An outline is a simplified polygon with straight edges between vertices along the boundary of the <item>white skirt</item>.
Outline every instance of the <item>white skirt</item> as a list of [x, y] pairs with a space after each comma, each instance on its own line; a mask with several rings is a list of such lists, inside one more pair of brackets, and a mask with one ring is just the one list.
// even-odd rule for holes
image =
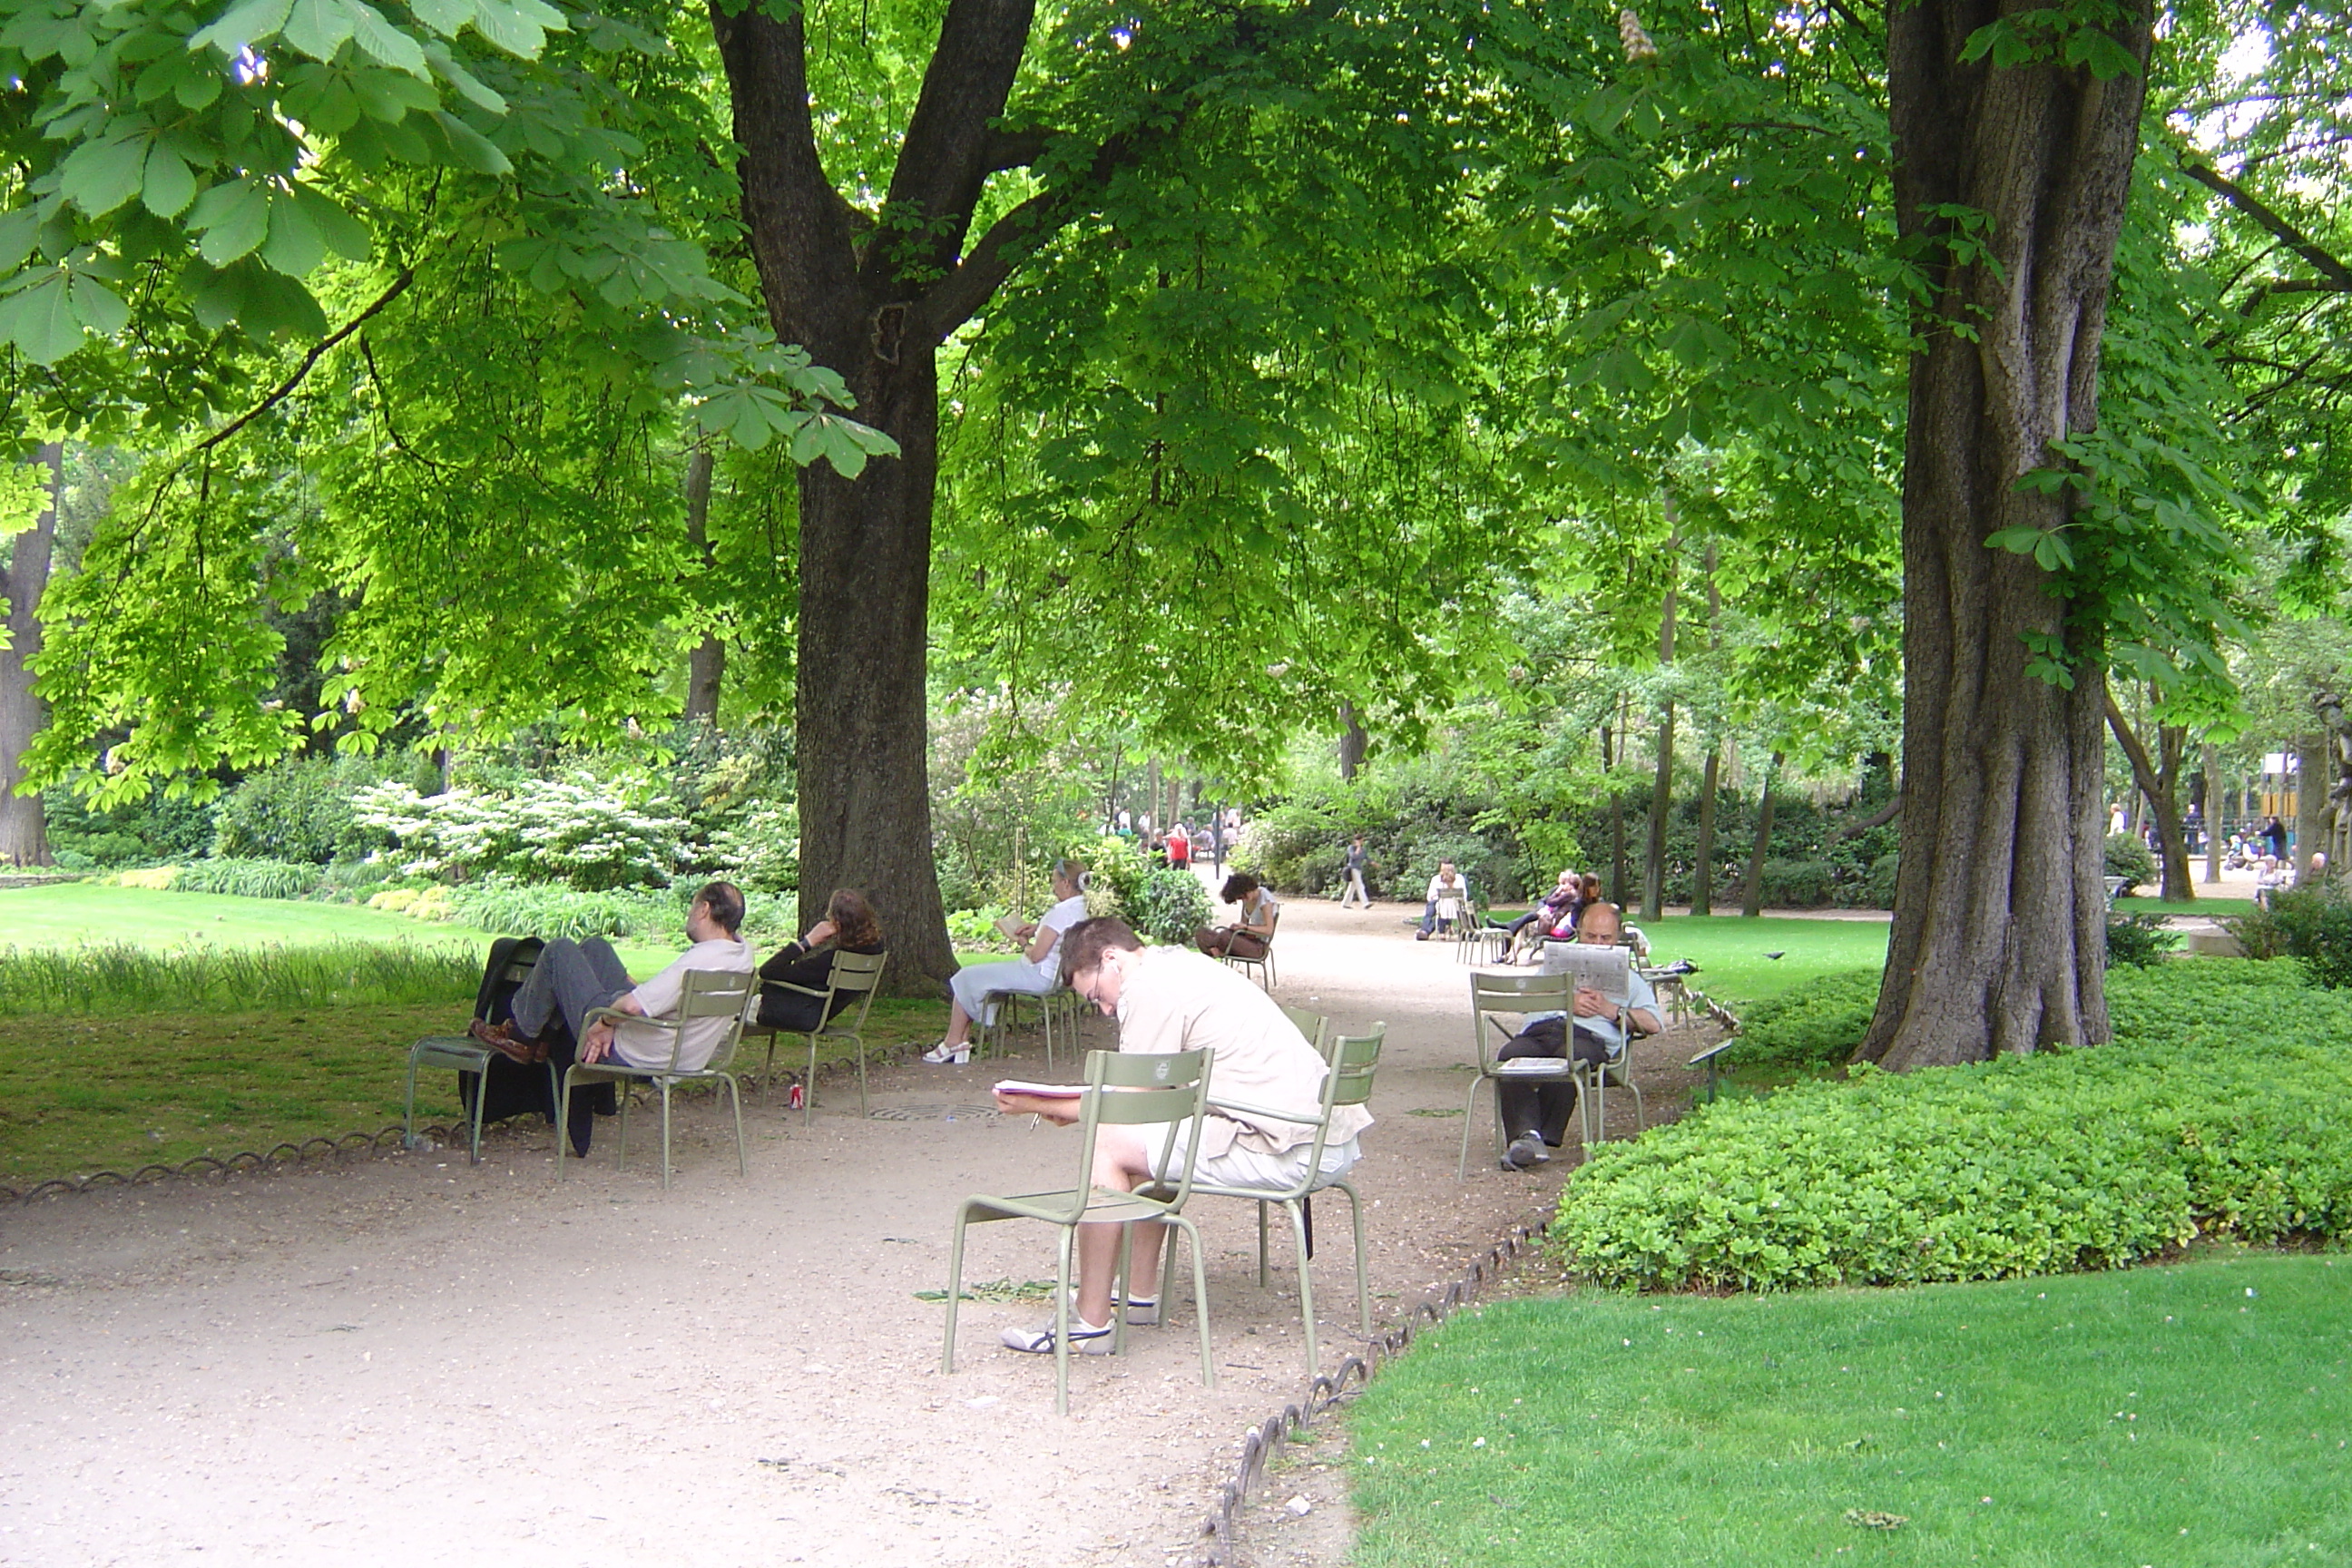
[[991, 1027], [995, 1024], [993, 1005], [983, 1009], [982, 998], [992, 992], [1013, 992], [1042, 995], [1055, 989], [1058, 981], [1024, 959], [962, 967], [950, 980], [951, 993], [967, 1016]]

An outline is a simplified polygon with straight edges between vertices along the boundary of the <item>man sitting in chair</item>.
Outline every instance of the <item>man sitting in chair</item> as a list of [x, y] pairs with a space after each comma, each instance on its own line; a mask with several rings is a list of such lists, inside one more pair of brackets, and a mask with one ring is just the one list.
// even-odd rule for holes
[[[671, 1030], [604, 1021], [583, 1029], [585, 1015], [601, 1007], [647, 1017], [664, 1016], [677, 1008], [688, 971], [752, 973], [756, 963], [751, 950], [738, 934], [746, 910], [742, 893], [732, 883], [713, 880], [697, 891], [685, 927], [692, 946], [681, 956], [644, 984], [634, 983], [610, 943], [599, 936], [577, 942], [562, 937], [545, 942], [529, 975], [513, 994], [509, 1019], [472, 1021], [469, 1034], [520, 1061], [556, 1061], [559, 1070], [573, 1062], [594, 1063], [611, 1058], [632, 1068], [670, 1067], [674, 1044], [678, 1044], [677, 1066], [687, 1071], [700, 1068], [728, 1035], [728, 1018], [698, 1018], [686, 1024], [681, 1045]], [[585, 1154], [590, 1122], [576, 1113], [568, 1119], [575, 1150]]]
[[[1133, 931], [1119, 920], [1097, 917], [1075, 925], [1063, 938], [1063, 983], [1103, 1014], [1118, 1018], [1121, 1053], [1160, 1054], [1213, 1048], [1209, 1090], [1216, 1098], [1299, 1114], [1307, 1121], [1261, 1121], [1212, 1108], [1201, 1129], [1195, 1178], [1229, 1185], [1282, 1190], [1305, 1176], [1328, 1068], [1324, 1059], [1267, 994], [1238, 972], [1197, 952], [1172, 946], [1144, 948]], [[1073, 1350], [1104, 1354], [1112, 1348], [1111, 1315], [1120, 1225], [1102, 1222], [1078, 1226], [1079, 1282], [1070, 1333]], [[1099, 1187], [1129, 1192], [1181, 1173], [1161, 1165], [1170, 1150], [1164, 1127], [1099, 1126], [1091, 1181]], [[1158, 1322], [1159, 1300], [1133, 1294], [1133, 1281], [1154, 1289], [1165, 1226], [1139, 1225], [1132, 1239], [1128, 1322]], [[1341, 1177], [1360, 1157], [1359, 1135], [1373, 1120], [1362, 1106], [1336, 1106], [1318, 1169], [1327, 1176]], [[1075, 1124], [1083, 1113], [1080, 1100], [998, 1094], [1000, 1108]], [[1035, 1354], [1054, 1352], [1051, 1320], [1042, 1329], [1005, 1331], [1002, 1342], [1009, 1348]], [[1191, 1128], [1178, 1128], [1171, 1156], [1180, 1163], [1190, 1144]]]
[[[1534, 1058], [1570, 1058], [1595, 1067], [1618, 1058], [1624, 1050], [1628, 1023], [1638, 1036], [1654, 1034], [1662, 1028], [1654, 990], [1636, 971], [1628, 973], [1629, 998], [1622, 1005], [1592, 990], [1580, 988], [1574, 993], [1572, 1042], [1570, 1016], [1556, 1013], [1529, 1015], [1517, 1035], [1497, 1051], [1497, 1060]], [[1572, 1081], [1516, 1082], [1506, 1077], [1497, 1082], [1498, 1112], [1509, 1142], [1502, 1162], [1507, 1169], [1524, 1170], [1549, 1160], [1549, 1149], [1560, 1147], [1580, 1091]], [[1586, 945], [1606, 946], [1618, 944], [1623, 931], [1621, 913], [1614, 905], [1600, 900], [1583, 908], [1576, 940]]]

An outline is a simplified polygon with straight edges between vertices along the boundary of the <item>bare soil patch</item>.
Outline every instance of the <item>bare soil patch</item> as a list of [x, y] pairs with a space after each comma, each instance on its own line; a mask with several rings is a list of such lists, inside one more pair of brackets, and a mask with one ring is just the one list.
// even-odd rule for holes
[[[878, 1071], [872, 1120], [856, 1116], [854, 1084], [831, 1081], [813, 1131], [776, 1098], [751, 1101], [751, 1177], [737, 1177], [724, 1115], [706, 1101], [682, 1112], [673, 1188], [659, 1188], [648, 1116], [624, 1172], [606, 1122], [591, 1162], [556, 1183], [546, 1132], [521, 1126], [492, 1138], [478, 1168], [459, 1152], [353, 1160], [324, 1170], [68, 1198], [0, 1213], [0, 1563], [157, 1563], [226, 1552], [242, 1563], [495, 1560], [506, 1568], [572, 1563], [1153, 1564], [1187, 1561], [1244, 1430], [1300, 1393], [1307, 1373], [1278, 1232], [1273, 1289], [1258, 1288], [1250, 1205], [1203, 1202], [1219, 1387], [1201, 1388], [1189, 1304], [1163, 1329], [1132, 1331], [1126, 1356], [1074, 1360], [1071, 1416], [1054, 1415], [1051, 1363], [997, 1349], [996, 1331], [1041, 1314], [1034, 1303], [966, 1302], [956, 1373], [939, 1373], [941, 1308], [915, 1295], [943, 1285], [953, 1200], [971, 1191], [1029, 1191], [1070, 1178], [1073, 1141], [984, 1110], [990, 1081], [1045, 1072], [1034, 1036], [1015, 1060]], [[1468, 1182], [1454, 1175], [1470, 1050], [1462, 970], [1449, 942], [1413, 943], [1395, 905], [1364, 913], [1303, 902], [1286, 916], [1277, 994], [1352, 1028], [1383, 1018], [1390, 1038], [1361, 1166], [1377, 1318], [1391, 1318], [1517, 1223], [1541, 1223], [1570, 1159], [1528, 1176], [1494, 1170], [1482, 1120]], [[1286, 1460], [1255, 1513], [1249, 1550], [1268, 1564], [1344, 1561], [1346, 1479], [1311, 1448]], [[1326, 1368], [1357, 1347], [1345, 1215], [1318, 1205], [1318, 1308]], [[1024, 1281], [1052, 1275], [1046, 1231], [1004, 1223], [974, 1230], [968, 1278]], [[1685, 1031], [1641, 1048], [1653, 1121], [1676, 1112], [1696, 1077], [1679, 1065], [1707, 1037]], [[1632, 1097], [1612, 1097], [1612, 1132], [1632, 1131]], [[1292, 1494], [1313, 1502], [1304, 1519], [1280, 1514]]]

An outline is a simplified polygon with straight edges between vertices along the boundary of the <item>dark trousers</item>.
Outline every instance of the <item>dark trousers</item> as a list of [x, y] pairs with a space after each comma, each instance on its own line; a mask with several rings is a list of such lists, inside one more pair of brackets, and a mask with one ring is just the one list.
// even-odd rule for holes
[[536, 964], [513, 997], [512, 1015], [517, 1030], [527, 1038], [542, 1037], [551, 1020], [559, 1020], [575, 1041], [583, 1031], [583, 1020], [591, 1010], [607, 1006], [634, 989], [635, 984], [610, 943], [599, 936], [579, 942], [559, 938], [545, 942]]
[[[1498, 1110], [1507, 1141], [1535, 1131], [1549, 1147], [1563, 1145], [1570, 1117], [1575, 1112], [1579, 1090], [1572, 1082], [1524, 1083], [1504, 1079], [1497, 1082]], [[1498, 1060], [1534, 1058], [1568, 1058], [1595, 1067], [1610, 1059], [1609, 1047], [1598, 1036], [1577, 1030], [1570, 1044], [1567, 1019], [1558, 1017], [1531, 1024], [1496, 1051]]]

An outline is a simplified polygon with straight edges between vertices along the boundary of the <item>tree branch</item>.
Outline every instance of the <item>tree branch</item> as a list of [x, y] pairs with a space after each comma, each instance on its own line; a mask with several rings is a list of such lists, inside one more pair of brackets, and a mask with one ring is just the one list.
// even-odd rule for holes
[[982, 154], [983, 169], [991, 174], [1030, 165], [1042, 156], [1049, 143], [1062, 133], [1041, 128], [1033, 128], [1015, 132], [999, 132], [992, 134]]
[[2157, 772], [2143, 743], [2134, 731], [2109, 688], [2103, 693], [2105, 715], [2112, 731], [2128, 760], [2140, 792], [2153, 804], [2165, 798]]
[[1858, 837], [1892, 820], [1902, 813], [1905, 799], [1899, 791], [1870, 816], [1840, 827], [1832, 837], [1832, 842], [1840, 842]]
[[414, 279], [413, 268], [403, 268], [391, 286], [344, 326], [313, 346], [294, 372], [261, 402], [217, 431], [194, 444], [181, 458], [217, 447], [296, 391], [322, 356], [354, 332], [408, 289]]
[[1113, 173], [1133, 156], [1134, 142], [1128, 137], [1117, 137], [1098, 150], [1085, 176], [1066, 185], [1036, 194], [1000, 217], [946, 277], [923, 297], [919, 306], [922, 328], [937, 342], [982, 309], [1026, 254], [1032, 242], [1068, 221], [1070, 208], [1080, 195], [1102, 189]]
[[2352, 269], [2272, 208], [2207, 163], [2183, 156], [2179, 165], [2189, 176], [2219, 194], [2230, 205], [2243, 213], [2305, 259], [2337, 289], [2352, 292]]

